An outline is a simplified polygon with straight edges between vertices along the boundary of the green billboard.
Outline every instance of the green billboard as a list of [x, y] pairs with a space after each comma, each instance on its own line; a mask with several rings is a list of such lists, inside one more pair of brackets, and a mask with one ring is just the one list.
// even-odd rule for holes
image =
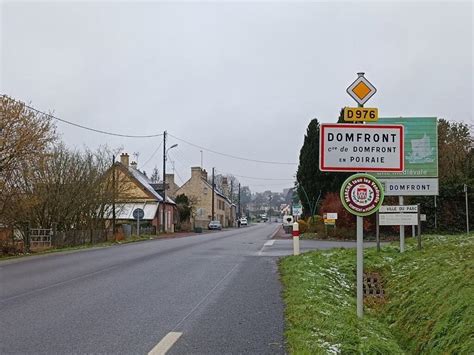
[[404, 151], [405, 149], [404, 171], [397, 173], [374, 173], [373, 175], [380, 177], [438, 177], [438, 146], [437, 117], [394, 117], [392, 118], [380, 118], [377, 124], [402, 124], [404, 127]]

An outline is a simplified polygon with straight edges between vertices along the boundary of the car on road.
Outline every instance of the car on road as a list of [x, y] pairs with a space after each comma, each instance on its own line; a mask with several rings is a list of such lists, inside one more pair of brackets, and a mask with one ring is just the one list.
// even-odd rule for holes
[[208, 229], [211, 230], [220, 230], [222, 229], [222, 225], [221, 225], [220, 221], [216, 220], [209, 222]]
[[240, 225], [243, 226], [243, 225], [247, 226], [248, 224], [247, 218], [243, 217], [240, 219]]

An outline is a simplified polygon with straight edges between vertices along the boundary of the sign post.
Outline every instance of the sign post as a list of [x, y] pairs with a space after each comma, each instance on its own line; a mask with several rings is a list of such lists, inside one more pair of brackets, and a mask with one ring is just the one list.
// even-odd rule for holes
[[351, 213], [357, 216], [357, 240], [356, 244], [357, 248], [357, 271], [356, 275], [357, 283], [357, 313], [358, 317], [363, 317], [363, 216], [367, 216], [376, 212], [380, 207], [383, 201], [383, 189], [381, 184], [377, 179], [370, 175], [366, 174], [356, 174], [349, 177], [343, 184], [340, 191], [340, 196], [343, 206]]
[[140, 219], [143, 219], [144, 215], [144, 210], [140, 208], [136, 208], [133, 212], [133, 216], [137, 221], [137, 232], [138, 238], [140, 235]]

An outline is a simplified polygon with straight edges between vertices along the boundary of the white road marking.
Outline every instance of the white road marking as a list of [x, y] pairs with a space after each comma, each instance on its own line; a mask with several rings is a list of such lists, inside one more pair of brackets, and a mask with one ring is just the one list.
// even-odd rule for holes
[[169, 332], [148, 354], [149, 355], [164, 355], [174, 344], [181, 336], [184, 333], [178, 332]]
[[273, 246], [273, 245], [275, 241], [276, 240], [267, 240], [269, 241], [265, 242], [261, 249], [258, 253], [258, 256], [261, 256], [265, 247], [269, 246]]

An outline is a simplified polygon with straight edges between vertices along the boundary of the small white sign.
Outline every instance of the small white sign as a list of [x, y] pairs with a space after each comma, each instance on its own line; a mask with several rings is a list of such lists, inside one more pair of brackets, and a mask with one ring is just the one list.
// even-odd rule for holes
[[404, 168], [404, 129], [403, 125], [377, 125], [373, 124], [369, 125], [355, 124], [320, 124], [320, 149], [319, 166], [321, 171], [358, 172], [402, 172]]
[[299, 216], [302, 215], [302, 206], [293, 206], [293, 215]]
[[323, 218], [327, 219], [336, 219], [337, 221], [338, 217], [338, 214], [336, 213], [326, 213], [325, 215], [327, 216]]
[[383, 226], [388, 225], [418, 225], [418, 214], [410, 213], [405, 214], [399, 213], [392, 213], [382, 214], [383, 213], [379, 214], [379, 225]]
[[424, 222], [428, 221], [427, 220], [426, 214], [420, 214], [420, 221]]
[[385, 196], [420, 196], [439, 195], [439, 187], [438, 178], [416, 178], [404, 179], [406, 178], [382, 179], [382, 178], [378, 180], [381, 181], [384, 186], [384, 192]]
[[386, 206], [381, 206], [379, 210], [379, 213], [417, 213], [418, 211], [418, 206], [416, 205], [406, 205], [392, 206], [388, 206], [384, 205]]

